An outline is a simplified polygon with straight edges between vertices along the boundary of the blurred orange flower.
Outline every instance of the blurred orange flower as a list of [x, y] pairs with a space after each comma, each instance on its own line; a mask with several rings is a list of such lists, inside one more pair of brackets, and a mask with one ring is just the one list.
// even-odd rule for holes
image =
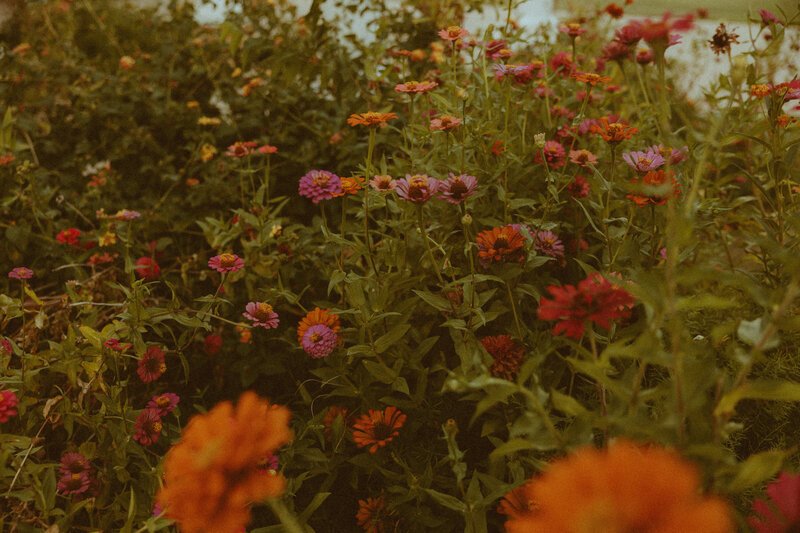
[[348, 124], [353, 127], [360, 125], [385, 127], [388, 120], [397, 118], [396, 114], [392, 112], [388, 113], [381, 113], [369, 111], [361, 114], [352, 114], [347, 120]]
[[589, 130], [593, 133], [600, 134], [608, 143], [615, 144], [628, 139], [633, 135], [640, 132], [637, 128], [618, 122], [609, 123], [607, 117], [599, 118], [600, 125], [592, 125]]

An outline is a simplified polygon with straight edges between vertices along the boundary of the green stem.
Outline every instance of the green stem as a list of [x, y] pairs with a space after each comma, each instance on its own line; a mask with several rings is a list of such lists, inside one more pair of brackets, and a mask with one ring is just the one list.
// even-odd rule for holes
[[369, 262], [378, 281], [380, 277], [374, 259], [372, 245], [369, 232], [369, 193], [371, 188], [368, 183], [371, 178], [371, 168], [375, 137], [375, 128], [371, 126], [369, 140], [368, 151], [365, 168], [364, 202], [364, 237], [367, 248]]
[[432, 250], [428, 241], [428, 234], [424, 231], [423, 220], [423, 204], [419, 203], [418, 206], [418, 218], [417, 222], [421, 237], [423, 239], [428, 255], [441, 286], [445, 285], [442, 275], [434, 257]]
[[521, 341], [524, 338], [522, 333], [518, 315], [515, 302], [510, 285], [509, 285], [508, 281], [504, 281], [511, 306], [518, 337]]
[[304, 529], [300, 524], [295, 517], [283, 503], [280, 499], [274, 498], [276, 499], [267, 499], [266, 502], [273, 512], [279, 519], [286, 533], [305, 533]]

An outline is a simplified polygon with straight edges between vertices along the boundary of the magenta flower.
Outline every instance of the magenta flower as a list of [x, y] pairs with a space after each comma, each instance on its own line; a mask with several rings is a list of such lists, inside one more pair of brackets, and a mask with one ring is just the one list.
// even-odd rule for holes
[[2, 390], [0, 393], [0, 423], [8, 421], [11, 417], [17, 415], [17, 411], [16, 407], [19, 401], [14, 392], [7, 390]]
[[164, 356], [164, 352], [156, 345], [150, 347], [138, 362], [137, 372], [142, 382], [149, 383], [158, 379], [166, 370], [166, 366]]
[[648, 151], [654, 151], [664, 158], [669, 157], [670, 161], [670, 165], [674, 165], [688, 159], [688, 146], [685, 146], [679, 149], [666, 148], [660, 144], [658, 145], [654, 145], [648, 148]]
[[158, 410], [161, 417], [166, 416], [166, 414], [174, 410], [177, 406], [180, 400], [179, 396], [173, 393], [164, 393], [153, 397], [146, 405], [146, 408], [153, 408]]
[[142, 215], [137, 211], [122, 209], [117, 212], [113, 217], [117, 220], [123, 221], [128, 221], [133, 220], [140, 217]]
[[16, 267], [8, 273], [8, 277], [21, 280], [25, 279], [29, 279], [33, 276], [34, 272], [30, 269], [25, 267]]
[[117, 338], [111, 338], [105, 341], [103, 345], [117, 352], [123, 352], [129, 348], [130, 348], [131, 344], [120, 344]]
[[631, 47], [635, 46], [642, 38], [642, 22], [635, 20], [615, 31], [615, 40], [626, 46]]
[[536, 234], [534, 246], [537, 253], [555, 258], [564, 258], [564, 245], [556, 235], [549, 231], [540, 231]]
[[138, 415], [135, 423], [133, 439], [145, 446], [149, 446], [158, 441], [163, 427], [161, 420], [161, 411], [157, 408], [147, 407]]
[[3, 353], [5, 355], [9, 355], [9, 356], [13, 355], [13, 349], [12, 345], [10, 341], [6, 339], [0, 339], [0, 353]]
[[571, 197], [577, 199], [585, 197], [590, 193], [590, 185], [587, 181], [585, 177], [581, 175], [576, 175], [574, 180], [567, 185], [567, 190]]
[[642, 173], [646, 173], [656, 169], [663, 165], [665, 161], [664, 157], [651, 147], [646, 152], [636, 151], [625, 153], [622, 156], [625, 162], [632, 168], [638, 172]]
[[209, 267], [216, 270], [221, 273], [236, 272], [244, 267], [244, 261], [238, 255], [229, 253], [225, 253], [212, 257], [208, 262]]
[[769, 11], [765, 9], [760, 9], [759, 12], [762, 21], [762, 25], [767, 26], [771, 24], [779, 24], [783, 25], [785, 23], [775, 15]]
[[476, 176], [464, 174], [457, 176], [450, 172], [450, 177], [445, 180], [440, 181], [438, 187], [442, 194], [441, 199], [453, 204], [459, 204], [468, 197], [475, 194], [478, 184]]
[[767, 485], [766, 490], [769, 501], [758, 499], [753, 504], [753, 510], [757, 515], [748, 519], [748, 523], [755, 529], [756, 533], [786, 533], [797, 530], [800, 524], [800, 474], [793, 476], [785, 472], [779, 474], [777, 480]]
[[307, 354], [316, 359], [328, 356], [334, 350], [338, 343], [338, 337], [335, 331], [325, 324], [317, 324], [308, 328], [301, 339], [301, 346]]
[[258, 464], [261, 470], [268, 471], [277, 471], [279, 466], [279, 461], [277, 455], [271, 454]]
[[299, 180], [299, 194], [312, 200], [315, 204], [322, 200], [327, 200], [342, 194], [341, 180], [338, 176], [330, 172], [323, 170], [311, 170]]
[[546, 141], [545, 146], [535, 155], [534, 160], [539, 163], [542, 163], [542, 159], [541, 155], [543, 152], [548, 165], [552, 167], [561, 167], [565, 161], [566, 151], [563, 145], [557, 141], [550, 140], [552, 141]]
[[91, 480], [87, 472], [81, 472], [79, 473], [66, 473], [60, 478], [57, 484], [57, 491], [64, 496], [77, 495], [86, 492], [90, 486]]
[[274, 312], [272, 307], [270, 304], [263, 302], [249, 302], [246, 306], [246, 311], [242, 315], [253, 322], [253, 326], [260, 326], [268, 329], [277, 328], [279, 321], [278, 314]]
[[395, 189], [399, 198], [416, 203], [423, 203], [430, 199], [435, 194], [439, 187], [440, 181], [423, 174], [419, 174], [411, 176], [407, 174], [405, 178], [396, 180], [396, 184]]
[[84, 455], [76, 452], [66, 452], [62, 457], [60, 463], [60, 474], [73, 474], [87, 472], [91, 469], [89, 462]]
[[375, 175], [373, 179], [370, 180], [370, 184], [373, 189], [384, 192], [394, 190], [396, 186], [396, 181], [389, 175]]
[[501, 51], [506, 49], [508, 44], [503, 40], [494, 40], [485, 45], [485, 54], [488, 60], [496, 60], [504, 56]]

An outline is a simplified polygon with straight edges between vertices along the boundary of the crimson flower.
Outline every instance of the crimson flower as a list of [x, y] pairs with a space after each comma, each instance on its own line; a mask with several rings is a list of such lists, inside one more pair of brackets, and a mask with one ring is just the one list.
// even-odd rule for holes
[[56, 237], [58, 242], [68, 244], [72, 246], [78, 246], [78, 241], [81, 235], [82, 235], [81, 231], [76, 228], [69, 228], [58, 233]]
[[753, 510], [757, 515], [748, 519], [748, 523], [759, 533], [789, 533], [800, 528], [800, 483], [800, 474], [792, 476], [786, 472], [779, 473], [777, 480], [767, 485], [766, 490], [768, 501], [762, 499], [756, 500], [753, 504]]
[[138, 362], [137, 372], [141, 380], [145, 383], [149, 383], [158, 379], [166, 370], [166, 366], [164, 358], [164, 352], [156, 345], [150, 347]]
[[157, 442], [160, 436], [163, 426], [161, 419], [161, 412], [159, 408], [147, 407], [139, 414], [136, 420], [134, 430], [135, 432], [133, 438], [141, 444], [147, 446]]
[[16, 407], [19, 401], [14, 392], [7, 390], [2, 390], [0, 393], [0, 423], [8, 421], [13, 416], [17, 415], [17, 411]]
[[160, 268], [155, 259], [147, 256], [144, 256], [137, 259], [134, 269], [138, 277], [142, 278], [147, 281], [153, 281], [157, 279], [160, 273]]
[[486, 350], [493, 358], [494, 362], [490, 368], [490, 371], [493, 376], [508, 380], [513, 380], [519, 371], [525, 355], [525, 348], [521, 345], [509, 335], [500, 335], [496, 336], [489, 336], [479, 340]]

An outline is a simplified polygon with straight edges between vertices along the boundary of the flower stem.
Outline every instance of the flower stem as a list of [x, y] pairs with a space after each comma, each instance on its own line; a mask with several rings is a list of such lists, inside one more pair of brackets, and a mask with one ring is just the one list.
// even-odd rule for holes
[[511, 288], [508, 281], [504, 281], [511, 306], [515, 324], [518, 336], [521, 341], [523, 336], [515, 303]]
[[428, 254], [433, 266], [434, 270], [441, 285], [444, 286], [445, 284], [439, 268], [434, 257], [428, 238], [423, 226], [423, 204], [418, 204], [418, 218], [417, 222], [421, 237], [423, 240]]
[[368, 151], [365, 168], [364, 205], [364, 238], [368, 253], [368, 259], [377, 280], [381, 279], [380, 278], [374, 259], [372, 246], [369, 231], [369, 195], [370, 187], [368, 184], [371, 174], [372, 159], [375, 139], [375, 129], [373, 126], [370, 130], [370, 134], [368, 147]]

